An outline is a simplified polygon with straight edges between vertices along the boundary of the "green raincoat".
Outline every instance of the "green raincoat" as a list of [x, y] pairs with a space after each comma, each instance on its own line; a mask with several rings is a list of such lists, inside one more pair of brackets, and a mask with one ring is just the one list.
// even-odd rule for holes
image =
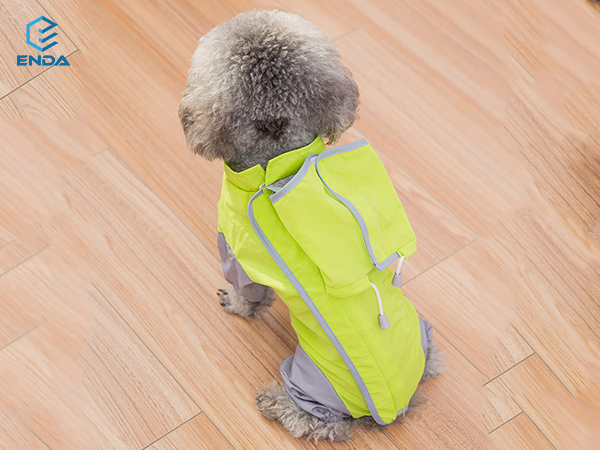
[[[253, 282], [273, 288], [289, 308], [292, 325], [298, 337], [297, 363], [301, 358], [320, 370], [293, 367], [296, 379], [308, 387], [292, 396], [306, 409], [302, 402], [308, 401], [318, 405], [320, 399], [306, 398], [310, 384], [331, 387], [337, 415], [321, 417], [331, 422], [350, 415], [355, 418], [370, 415], [379, 423], [390, 423], [404, 410], [415, 391], [424, 369], [423, 327], [412, 304], [392, 282], [395, 272], [387, 267], [401, 256], [408, 257], [416, 251], [416, 239], [389, 177], [371, 146], [364, 140], [326, 150], [321, 137], [317, 137], [310, 145], [278, 156], [268, 163], [266, 171], [258, 165], [239, 173], [232, 171], [226, 164], [219, 204], [219, 230], [244, 271]], [[292, 362], [286, 360], [282, 366], [284, 381], [291, 377]], [[285, 388], [292, 394], [293, 386], [288, 383]]]

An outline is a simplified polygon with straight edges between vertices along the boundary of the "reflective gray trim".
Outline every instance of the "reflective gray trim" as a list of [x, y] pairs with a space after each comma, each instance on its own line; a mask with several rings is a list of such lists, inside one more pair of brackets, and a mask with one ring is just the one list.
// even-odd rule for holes
[[397, 252], [392, 253], [392, 254], [382, 261], [375, 264], [375, 266], [378, 270], [382, 271], [391, 264], [402, 255]]
[[338, 352], [351, 373], [361, 392], [370, 412], [372, 417], [378, 424], [383, 425], [387, 424], [380, 417], [368, 390], [358, 371], [343, 347], [314, 303], [301, 284], [288, 267], [262, 230], [256, 220], [253, 211], [253, 203], [257, 198], [263, 194], [264, 183], [262, 184], [257, 193], [253, 195], [248, 204], [248, 216], [251, 224], [260, 241], [286, 277], [292, 284], [320, 325]]
[[354, 142], [339, 146], [328, 149], [322, 152], [319, 157], [320, 160], [326, 159], [327, 157], [357, 149], [368, 144], [367, 140], [363, 138]]
[[[329, 186], [320, 173], [318, 166], [318, 164], [321, 160], [320, 156], [314, 161], [314, 166], [317, 174], [323, 183], [333, 196], [343, 204], [352, 213], [359, 225], [363, 238], [364, 243], [369, 255], [370, 260], [379, 270], [383, 270], [387, 265], [382, 268], [378, 268], [379, 263], [375, 255], [371, 245], [367, 226], [362, 216], [356, 207], [347, 199], [336, 192]], [[337, 153], [342, 153], [338, 151]]]
[[265, 187], [273, 192], [277, 192], [281, 189], [293, 178], [295, 174], [293, 174], [281, 179], [280, 179], [269, 185]]
[[[307, 173], [311, 165], [311, 159], [318, 154], [309, 154], [306, 158], [303, 164], [299, 170], [292, 178], [289, 182], [270, 196], [271, 202], [275, 203], [292, 190], [303, 178]], [[266, 188], [270, 189], [271, 185]], [[278, 182], [272, 183], [274, 184]]]

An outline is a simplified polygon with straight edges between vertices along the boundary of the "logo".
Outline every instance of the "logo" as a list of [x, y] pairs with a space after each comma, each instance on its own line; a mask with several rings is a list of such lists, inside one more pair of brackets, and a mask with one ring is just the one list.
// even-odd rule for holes
[[[56, 31], [46, 34], [58, 26], [57, 24], [44, 16], [41, 16], [26, 25], [26, 40], [27, 44], [39, 51], [43, 52], [58, 44], [58, 41], [47, 42], [57, 36]], [[36, 56], [30, 55], [17, 55], [17, 66], [30, 66], [34, 65], [43, 66], [70, 66], [70, 64], [64, 55], [56, 57], [52, 55], [42, 55], [40, 54]], [[33, 39], [32, 35], [39, 36]]]
[[[40, 34], [45, 34], [50, 30], [57, 26], [57, 24], [43, 16], [42, 16], [37, 19], [27, 24], [27, 44], [42, 52], [43, 52], [52, 47], [58, 43], [57, 41], [52, 42], [45, 46], [41, 47], [31, 40], [31, 35], [32, 27], [40, 22], [44, 22], [48, 25], [44, 28], [38, 28]], [[38, 38], [40, 44], [44, 44], [44, 43], [58, 35], [54, 32], [47, 36]]]

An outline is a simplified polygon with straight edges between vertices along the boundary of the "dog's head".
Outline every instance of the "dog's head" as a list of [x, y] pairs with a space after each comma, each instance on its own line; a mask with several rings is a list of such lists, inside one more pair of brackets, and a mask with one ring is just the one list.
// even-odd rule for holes
[[263, 162], [276, 155], [309, 144], [317, 134], [333, 143], [355, 121], [358, 102], [358, 90], [349, 70], [341, 64], [338, 49], [314, 25], [296, 15], [279, 11], [261, 11], [255, 10], [241, 14], [218, 26], [202, 37], [192, 58], [187, 83], [179, 112], [188, 147], [194, 152], [208, 159], [220, 158], [226, 161], [234, 161], [244, 168]]

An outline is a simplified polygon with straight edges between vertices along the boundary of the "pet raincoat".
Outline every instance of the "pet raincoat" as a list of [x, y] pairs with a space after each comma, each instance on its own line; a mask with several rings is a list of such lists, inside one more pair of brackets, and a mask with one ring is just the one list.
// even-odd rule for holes
[[282, 362], [281, 371], [286, 389], [299, 406], [327, 422], [334, 422], [350, 416], [357, 418], [370, 414], [380, 424], [392, 422], [407, 406], [422, 376], [427, 348], [430, 343], [431, 326], [419, 318], [413, 306], [399, 289], [399, 276], [387, 267], [398, 259], [408, 257], [416, 251], [416, 239], [390, 179], [373, 149], [364, 139], [326, 150], [322, 138], [318, 137], [308, 146], [283, 154], [269, 161], [266, 170], [257, 165], [242, 172], [234, 172], [226, 164], [218, 210], [219, 216], [219, 248], [226, 278], [233, 283], [238, 293], [253, 301], [260, 300], [271, 286], [290, 309], [291, 322], [299, 341], [296, 353]]

